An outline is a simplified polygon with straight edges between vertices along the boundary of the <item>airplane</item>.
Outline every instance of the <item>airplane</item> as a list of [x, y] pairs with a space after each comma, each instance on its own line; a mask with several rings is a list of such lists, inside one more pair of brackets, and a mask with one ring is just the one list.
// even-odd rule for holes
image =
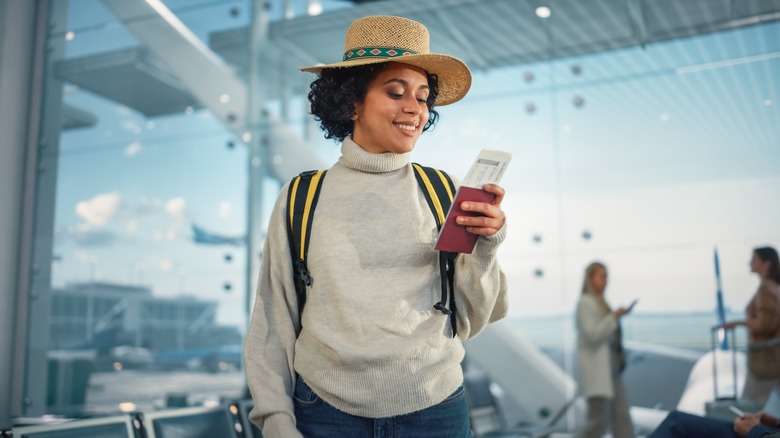
[[96, 322], [91, 336], [87, 341], [57, 349], [47, 350], [47, 360], [60, 364], [80, 362], [89, 364], [89, 373], [112, 370], [147, 368], [152, 362], [152, 353], [149, 349], [132, 345], [131, 335], [123, 329], [126, 306], [126, 302], [122, 300]]
[[245, 236], [231, 236], [219, 235], [205, 230], [196, 224], [192, 224], [191, 228], [193, 233], [192, 238], [194, 243], [210, 245], [225, 245], [242, 246], [245, 244], [246, 240]]

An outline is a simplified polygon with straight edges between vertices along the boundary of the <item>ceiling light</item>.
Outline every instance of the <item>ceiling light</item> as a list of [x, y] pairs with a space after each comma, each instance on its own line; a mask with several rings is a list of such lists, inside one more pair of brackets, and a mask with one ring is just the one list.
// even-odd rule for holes
[[312, 1], [308, 6], [307, 11], [309, 16], [316, 16], [321, 14], [323, 10], [323, 8], [320, 2], [318, 1]]
[[538, 17], [541, 18], [545, 19], [550, 17], [551, 13], [551, 11], [549, 7], [544, 6], [540, 6], [536, 8], [535, 12]]

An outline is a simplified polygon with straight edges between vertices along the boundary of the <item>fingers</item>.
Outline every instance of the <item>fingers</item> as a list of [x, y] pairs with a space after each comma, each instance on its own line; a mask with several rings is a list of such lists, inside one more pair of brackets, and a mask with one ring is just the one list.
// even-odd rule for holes
[[503, 227], [506, 220], [506, 216], [500, 206], [504, 198], [505, 192], [503, 188], [495, 184], [487, 184], [482, 188], [486, 191], [495, 195], [495, 197], [492, 203], [476, 202], [464, 202], [460, 205], [462, 210], [477, 213], [477, 216], [458, 216], [457, 223], [466, 227], [467, 231], [476, 234], [490, 236], [495, 234]]
[[499, 231], [503, 226], [506, 219], [504, 213], [497, 207], [484, 203], [464, 202], [461, 207], [463, 210], [481, 213], [481, 216], [458, 216], [456, 222], [461, 225], [465, 226], [468, 231], [475, 234], [491, 236]]
[[745, 416], [736, 419], [733, 426], [734, 431], [739, 435], [737, 436], [743, 437], [747, 434], [750, 429], [760, 423], [757, 417], [751, 414], [746, 413]]
[[501, 187], [495, 184], [487, 184], [483, 186], [483, 190], [488, 191], [486, 192], [492, 193], [496, 196], [493, 202], [493, 205], [500, 206], [503, 200], [505, 194], [505, 190]]

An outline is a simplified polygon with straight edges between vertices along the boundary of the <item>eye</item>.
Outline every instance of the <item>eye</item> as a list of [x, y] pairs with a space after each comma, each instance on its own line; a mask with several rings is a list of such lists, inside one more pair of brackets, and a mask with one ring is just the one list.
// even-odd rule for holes
[[392, 92], [388, 92], [388, 96], [394, 99], [398, 99], [402, 98], [403, 94]]
[[419, 98], [417, 99], [419, 103], [423, 104], [427, 104], [427, 98]]

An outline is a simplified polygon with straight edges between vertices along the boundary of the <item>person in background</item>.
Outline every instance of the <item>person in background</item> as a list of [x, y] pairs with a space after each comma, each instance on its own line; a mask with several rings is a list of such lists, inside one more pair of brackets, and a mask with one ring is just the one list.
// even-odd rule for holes
[[703, 417], [675, 410], [669, 413], [658, 427], [648, 438], [757, 438], [780, 438], [780, 423], [777, 418], [765, 412], [747, 413], [736, 418], [733, 423], [715, 418]]
[[504, 190], [493, 183], [484, 189], [496, 196], [492, 203], [463, 202], [462, 209], [482, 214], [477, 217], [459, 217], [457, 222], [479, 237], [472, 254], [458, 254], [454, 278], [454, 300], [449, 310], [457, 310], [457, 336], [446, 309], [434, 306], [442, 291], [438, 252], [434, 248], [438, 228], [415, 176], [409, 156], [421, 134], [435, 124], [437, 114], [433, 106], [454, 103], [466, 95], [472, 78], [467, 65], [452, 56], [429, 53], [429, 32], [422, 24], [401, 17], [371, 16], [354, 21], [347, 31], [343, 61], [301, 69], [318, 74], [308, 95], [312, 110], [328, 138], [341, 142], [341, 156], [323, 178], [306, 260], [313, 282], [307, 287], [305, 308], [299, 318], [287, 233], [286, 186], [273, 209], [263, 253], [255, 304], [245, 344], [246, 379], [256, 405], [249, 416], [266, 438], [395, 436], [464, 438], [471, 436], [461, 365], [465, 353], [462, 341], [474, 337], [490, 323], [504, 317], [508, 311], [507, 282], [497, 260], [497, 249], [505, 237]]
[[621, 379], [621, 373], [626, 364], [622, 346], [619, 320], [630, 311], [622, 307], [613, 311], [605, 299], [608, 272], [605, 265], [594, 261], [586, 268], [581, 296], [577, 306], [576, 321], [578, 336], [577, 346], [578, 372], [578, 390], [587, 400], [587, 417], [585, 426], [576, 435], [581, 438], [601, 438], [606, 431], [609, 419], [613, 436], [617, 438], [633, 437], [633, 426], [629, 411], [627, 399]]
[[[755, 248], [750, 263], [751, 271], [759, 276], [760, 282], [758, 289], [747, 306], [745, 320], [728, 322], [723, 326], [727, 329], [733, 329], [739, 326], [745, 326], [748, 331], [748, 344], [754, 348], [763, 343], [780, 342], [780, 262], [777, 251], [773, 248], [768, 246]], [[749, 352], [748, 367], [749, 371], [742, 394], [743, 399], [754, 400], [763, 405], [767, 401], [772, 390], [776, 389], [780, 392], [780, 345], [757, 349]]]

